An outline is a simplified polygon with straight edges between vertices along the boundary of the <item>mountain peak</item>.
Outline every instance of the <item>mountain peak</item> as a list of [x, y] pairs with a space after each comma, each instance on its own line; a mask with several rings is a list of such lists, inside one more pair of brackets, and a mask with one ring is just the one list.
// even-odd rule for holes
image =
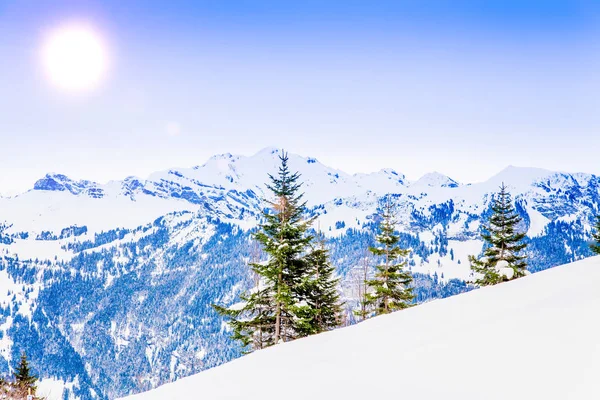
[[282, 149], [277, 148], [273, 146], [269, 146], [271, 147], [266, 147], [260, 150], [256, 153], [255, 153], [254, 157], [274, 156], [278, 156], [282, 153]]
[[424, 175], [418, 180], [411, 185], [412, 186], [443, 187], [455, 188], [461, 185], [451, 178], [447, 176], [436, 171], [432, 172]]
[[384, 168], [380, 170], [380, 174], [381, 173], [389, 175], [392, 175], [404, 178], [404, 175], [399, 173], [393, 169], [389, 168]]
[[40, 191], [67, 191], [75, 195], [77, 195], [83, 192], [87, 192], [93, 197], [102, 197], [102, 190], [98, 188], [98, 184], [87, 180], [75, 181], [63, 174], [49, 173], [44, 177], [35, 182], [33, 190]]
[[73, 192], [74, 186], [78, 186], [75, 181], [72, 180], [68, 177], [66, 175], [53, 173], [48, 173], [42, 178], [35, 182], [34, 186], [34, 190], [59, 191], [63, 191], [68, 190]]

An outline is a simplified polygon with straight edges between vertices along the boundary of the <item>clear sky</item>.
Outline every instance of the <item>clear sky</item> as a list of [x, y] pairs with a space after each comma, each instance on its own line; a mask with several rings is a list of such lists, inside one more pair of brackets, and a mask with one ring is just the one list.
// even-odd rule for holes
[[[267, 146], [282, 147], [349, 172], [371, 172], [388, 166], [415, 178], [434, 169], [463, 182], [483, 181], [509, 164], [600, 174], [600, 2], [590, 1], [345, 0], [247, 1], [0, 0], [0, 193], [12, 193], [27, 189], [48, 171], [103, 182], [132, 175], [144, 177], [156, 170], [202, 164], [212, 154], [227, 152], [250, 155]], [[110, 69], [100, 87], [84, 93], [67, 93], [53, 87], [43, 73], [39, 55], [44, 36], [54, 28], [75, 19], [94, 26], [107, 43], [111, 57]]]

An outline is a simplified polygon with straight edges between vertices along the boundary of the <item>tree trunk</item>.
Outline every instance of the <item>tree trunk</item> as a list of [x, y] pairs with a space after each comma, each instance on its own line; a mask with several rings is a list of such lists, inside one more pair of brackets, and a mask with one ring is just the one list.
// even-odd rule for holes
[[[388, 274], [389, 262], [389, 245], [386, 245], [386, 251], [385, 272], [385, 278], [384, 283], [387, 287]], [[384, 307], [385, 313], [389, 313], [388, 306], [389, 300], [387, 295], [384, 295]]]
[[278, 284], [277, 295], [276, 306], [275, 335], [274, 339], [275, 343], [273, 344], [277, 344], [279, 342], [281, 333], [280, 331], [281, 323], [281, 305], [279, 299], [280, 295], [282, 275], [280, 271], [278, 278]]

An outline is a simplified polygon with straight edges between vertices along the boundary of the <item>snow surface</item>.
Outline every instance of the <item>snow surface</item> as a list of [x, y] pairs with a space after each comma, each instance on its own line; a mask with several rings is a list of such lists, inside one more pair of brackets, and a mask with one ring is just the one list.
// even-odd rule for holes
[[433, 173], [428, 173], [423, 176], [418, 180], [410, 185], [411, 188], [440, 187], [457, 187], [460, 185], [456, 181], [438, 172], [431, 172]]
[[73, 382], [66, 383], [62, 380], [50, 378], [40, 380], [37, 384], [37, 395], [48, 400], [63, 400], [64, 390], [67, 389], [73, 390], [74, 386], [78, 385], [78, 378]]
[[428, 303], [390, 315], [378, 317], [354, 326], [288, 343], [251, 354], [224, 365], [132, 397], [127, 400], [208, 399], [286, 400], [303, 399], [343, 399], [348, 400], [414, 398], [425, 399], [600, 399], [600, 321], [597, 317], [600, 313], [600, 257], [593, 257], [503, 284]]

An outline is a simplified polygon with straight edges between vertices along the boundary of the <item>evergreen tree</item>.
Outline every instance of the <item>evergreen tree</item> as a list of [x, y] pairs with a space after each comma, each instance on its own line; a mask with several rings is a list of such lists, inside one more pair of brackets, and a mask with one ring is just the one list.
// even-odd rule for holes
[[340, 279], [335, 277], [335, 268], [330, 264], [328, 250], [325, 249], [324, 240], [321, 238], [315, 248], [306, 256], [306, 260], [309, 270], [303, 281], [300, 285], [299, 290], [308, 303], [309, 307], [303, 307], [297, 310], [296, 314], [302, 317], [298, 321], [298, 328], [302, 335], [314, 334], [333, 329], [339, 326], [342, 315], [342, 307], [337, 289]]
[[591, 244], [591, 248], [593, 252], [600, 255], [600, 215], [596, 216], [597, 220], [595, 228], [595, 233], [592, 234], [592, 238], [596, 243]]
[[35, 395], [37, 387], [36, 388], [36, 383], [38, 379], [36, 376], [32, 375], [27, 357], [24, 351], [21, 356], [19, 364], [16, 369], [14, 373], [14, 383], [12, 384], [14, 388], [13, 395], [20, 396], [25, 396], [28, 394]]
[[266, 185], [274, 196], [275, 201], [267, 201], [271, 207], [263, 213], [264, 223], [259, 226], [259, 231], [253, 236], [261, 244], [268, 257], [266, 261], [251, 263], [250, 267], [258, 278], [255, 288], [241, 296], [241, 303], [228, 308], [215, 306], [218, 312], [229, 318], [233, 332], [233, 338], [238, 340], [251, 351], [333, 328], [338, 309], [336, 293], [331, 293], [338, 281], [332, 278], [333, 272], [325, 249], [310, 249], [314, 237], [307, 232], [314, 219], [304, 219], [306, 209], [303, 194], [299, 193], [302, 184], [298, 182], [301, 175], [289, 171], [287, 155], [284, 151], [280, 157], [281, 165], [277, 176], [269, 175], [272, 184]]
[[[521, 277], [526, 275], [526, 257], [519, 254], [527, 245], [522, 242], [526, 234], [514, 231], [521, 220], [513, 205], [511, 196], [503, 183], [500, 190], [494, 198], [492, 204], [492, 214], [485, 229], [486, 233], [482, 234], [482, 238], [488, 245], [484, 252], [484, 257], [480, 258], [469, 256], [472, 271], [483, 275], [474, 282], [479, 285], [493, 285], [505, 281]], [[513, 269], [510, 274], [505, 273], [507, 268]]]
[[368, 309], [373, 308], [375, 315], [385, 314], [409, 307], [414, 298], [411, 287], [412, 277], [410, 273], [404, 270], [407, 262], [399, 262], [400, 258], [408, 256], [409, 250], [398, 247], [399, 237], [395, 232], [396, 222], [393, 215], [393, 207], [388, 197], [388, 199], [381, 216], [380, 231], [376, 238], [378, 246], [369, 248], [372, 254], [383, 263], [375, 267], [376, 271], [372, 279], [367, 281], [370, 292], [366, 294], [366, 298]]
[[230, 325], [233, 331], [232, 338], [239, 341], [246, 352], [261, 349], [275, 344], [274, 337], [274, 330], [275, 318], [273, 314], [274, 305], [271, 287], [255, 287], [253, 290], [240, 296], [240, 303], [234, 305], [228, 308], [217, 305], [212, 305], [221, 315], [228, 317]]

